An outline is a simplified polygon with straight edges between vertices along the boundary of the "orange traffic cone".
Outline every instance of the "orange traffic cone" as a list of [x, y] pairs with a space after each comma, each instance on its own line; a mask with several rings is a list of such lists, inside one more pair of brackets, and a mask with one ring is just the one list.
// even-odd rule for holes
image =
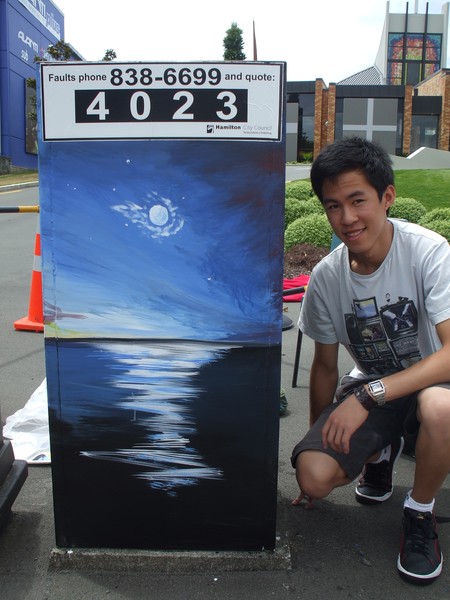
[[41, 251], [40, 234], [38, 229], [35, 240], [34, 256], [29, 303], [28, 316], [22, 318], [14, 322], [14, 328], [17, 330], [22, 330], [38, 332], [43, 332], [44, 328], [43, 315], [42, 275], [41, 268]]

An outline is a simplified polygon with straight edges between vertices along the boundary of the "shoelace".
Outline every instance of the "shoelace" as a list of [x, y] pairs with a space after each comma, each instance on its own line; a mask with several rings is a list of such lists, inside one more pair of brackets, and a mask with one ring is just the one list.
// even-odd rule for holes
[[365, 471], [363, 475], [363, 479], [364, 483], [377, 487], [380, 485], [387, 489], [391, 489], [392, 483], [390, 473], [389, 465], [388, 461], [384, 461], [381, 463], [374, 464], [368, 463], [366, 466]]
[[428, 543], [430, 539], [435, 539], [437, 536], [433, 529], [432, 518], [424, 515], [412, 516], [413, 515], [406, 517], [406, 536], [408, 540], [408, 544], [412, 552], [419, 553], [428, 556], [429, 554], [429, 547]]

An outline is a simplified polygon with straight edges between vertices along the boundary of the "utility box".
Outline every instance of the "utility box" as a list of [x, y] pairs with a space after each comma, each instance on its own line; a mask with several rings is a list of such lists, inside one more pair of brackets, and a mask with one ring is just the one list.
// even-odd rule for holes
[[200, 550], [258, 550], [275, 548], [281, 345], [285, 166], [284, 115], [285, 67], [284, 63], [112, 63], [49, 63], [40, 65], [40, 183], [46, 361], [57, 545], [64, 547], [95, 547]]

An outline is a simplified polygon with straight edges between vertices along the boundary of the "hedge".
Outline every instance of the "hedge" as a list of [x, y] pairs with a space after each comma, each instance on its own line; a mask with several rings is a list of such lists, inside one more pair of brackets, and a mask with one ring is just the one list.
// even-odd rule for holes
[[306, 243], [321, 247], [330, 247], [332, 236], [332, 229], [325, 214], [312, 214], [307, 216], [299, 218], [289, 224], [285, 232], [285, 251], [295, 245], [302, 243]]

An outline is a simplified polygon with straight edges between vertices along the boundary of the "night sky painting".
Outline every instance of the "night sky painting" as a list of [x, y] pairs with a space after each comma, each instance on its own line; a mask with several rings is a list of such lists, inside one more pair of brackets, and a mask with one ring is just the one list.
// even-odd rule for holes
[[273, 549], [275, 541], [281, 331], [284, 176], [284, 144], [280, 142], [171, 141], [57, 142], [40, 144], [40, 184], [46, 352], [57, 544], [61, 546], [202, 549]]

